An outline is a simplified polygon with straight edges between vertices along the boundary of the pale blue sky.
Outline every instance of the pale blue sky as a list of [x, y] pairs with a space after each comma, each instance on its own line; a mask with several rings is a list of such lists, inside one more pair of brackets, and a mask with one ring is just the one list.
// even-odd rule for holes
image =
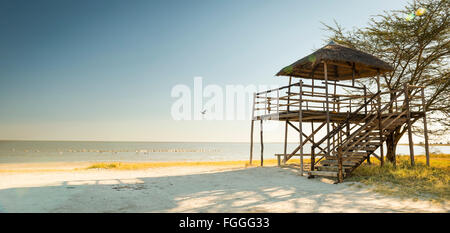
[[[0, 1], [0, 139], [59, 140], [127, 140], [150, 141], [248, 141], [250, 123], [246, 121], [172, 121], [169, 109], [174, 100], [169, 94], [175, 84], [192, 85], [193, 76], [201, 76], [208, 85], [286, 83], [286, 78], [272, 76], [281, 68], [323, 46], [327, 36], [321, 22], [332, 24], [334, 19], [347, 28], [365, 26], [371, 15], [380, 14], [383, 10], [400, 9], [406, 1], [389, 0], [371, 1], [230, 0], [150, 1], [122, 1], [110, 0], [74, 1], [60, 0], [20, 1]], [[269, 141], [281, 141], [280, 133], [267, 136]]]

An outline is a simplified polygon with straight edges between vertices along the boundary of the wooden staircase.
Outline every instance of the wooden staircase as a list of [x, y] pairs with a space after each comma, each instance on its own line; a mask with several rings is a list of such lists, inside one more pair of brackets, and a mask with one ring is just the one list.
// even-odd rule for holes
[[[378, 92], [358, 109], [349, 115], [346, 120], [339, 124], [323, 138], [312, 146], [311, 151], [311, 168], [308, 174], [309, 178], [320, 176], [336, 178], [338, 183], [340, 182], [372, 155], [378, 157], [374, 153], [383, 143], [388, 135], [398, 127], [408, 122], [409, 109], [407, 108], [400, 112], [389, 112], [393, 102], [403, 94], [398, 92], [391, 101], [380, 107], [380, 92]], [[364, 119], [355, 120], [355, 117], [362, 112], [366, 113]], [[320, 154], [324, 154], [324, 156], [316, 156], [320, 159], [316, 160], [314, 154], [318, 149]], [[330, 144], [330, 138], [337, 138], [337, 143]], [[372, 107], [370, 111], [366, 111], [369, 105]], [[381, 113], [388, 111], [385, 115]], [[326, 146], [322, 145], [327, 142]]]

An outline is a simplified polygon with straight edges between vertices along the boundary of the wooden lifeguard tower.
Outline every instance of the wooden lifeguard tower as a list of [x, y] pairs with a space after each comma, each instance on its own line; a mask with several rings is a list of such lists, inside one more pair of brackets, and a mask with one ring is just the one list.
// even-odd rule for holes
[[[411, 125], [413, 118], [423, 118], [426, 156], [429, 165], [429, 151], [425, 109], [424, 88], [405, 84], [401, 90], [381, 91], [380, 82], [380, 76], [393, 70], [389, 64], [367, 53], [332, 42], [309, 55], [282, 69], [276, 76], [289, 76], [289, 85], [275, 89], [254, 93], [251, 126], [250, 164], [253, 159], [253, 134], [255, 122], [260, 120], [261, 162], [263, 166], [263, 121], [268, 120], [285, 121], [284, 153], [277, 154], [279, 167], [295, 156], [300, 156], [300, 168], [302, 176], [306, 171], [307, 177], [323, 176], [335, 178], [339, 183], [365, 161], [370, 162], [370, 158], [374, 157], [384, 163], [383, 144], [387, 139], [387, 135], [407, 123], [411, 161], [414, 165], [414, 152]], [[299, 135], [298, 146], [292, 151], [287, 151], [287, 142], [288, 128], [293, 128]], [[377, 85], [377, 90], [369, 90], [365, 85], [357, 84], [354, 80], [371, 77]], [[304, 164], [303, 160], [304, 155], [310, 157], [310, 164]], [[311, 124], [307, 131], [304, 124]], [[379, 154], [374, 153], [379, 148]]]

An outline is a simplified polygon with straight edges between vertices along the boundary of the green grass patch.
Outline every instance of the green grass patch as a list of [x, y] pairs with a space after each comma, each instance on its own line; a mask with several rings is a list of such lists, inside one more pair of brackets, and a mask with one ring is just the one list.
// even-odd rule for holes
[[409, 156], [404, 156], [398, 157], [396, 169], [392, 164], [387, 163], [381, 168], [377, 162], [371, 165], [365, 164], [356, 169], [346, 181], [357, 181], [367, 185], [371, 185], [373, 190], [383, 194], [405, 197], [409, 197], [427, 199], [440, 202], [450, 200], [450, 154], [436, 154], [431, 156], [431, 167], [426, 166], [424, 156], [416, 156], [416, 166], [412, 167], [410, 164]]

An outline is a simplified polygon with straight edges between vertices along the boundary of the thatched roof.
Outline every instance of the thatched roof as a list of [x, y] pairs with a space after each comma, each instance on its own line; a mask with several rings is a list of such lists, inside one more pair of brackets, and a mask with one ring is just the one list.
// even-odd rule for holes
[[287, 76], [320, 79], [324, 79], [324, 66], [322, 62], [327, 62], [327, 72], [328, 80], [352, 80], [353, 68], [354, 67], [355, 74], [355, 79], [359, 78], [376, 76], [378, 71], [381, 74], [394, 70], [391, 66], [385, 62], [374, 56], [358, 50], [330, 42], [329, 44], [309, 55], [284, 68], [275, 75], [280, 76]]

